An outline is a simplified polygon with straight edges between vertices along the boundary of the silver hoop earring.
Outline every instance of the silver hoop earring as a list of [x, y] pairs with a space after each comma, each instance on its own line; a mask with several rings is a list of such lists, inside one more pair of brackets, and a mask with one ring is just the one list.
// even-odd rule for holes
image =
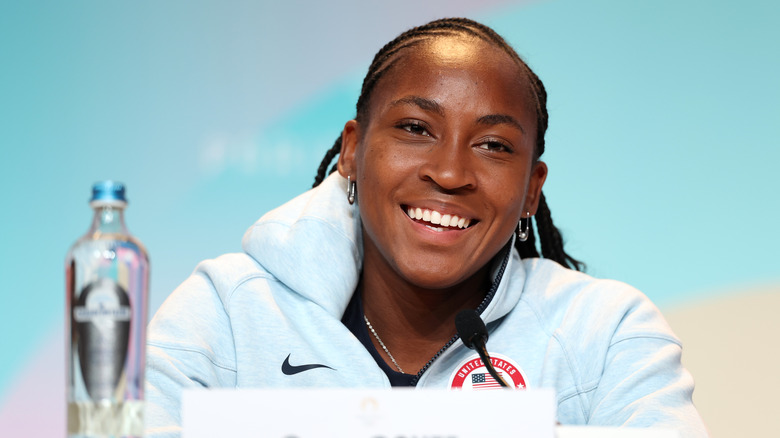
[[529, 231], [530, 212], [527, 212], [527, 216], [523, 218], [519, 221], [518, 228], [517, 237], [519, 241], [526, 242], [529, 236]]
[[351, 180], [351, 176], [348, 175], [348, 179], [347, 184], [348, 184], [347, 191], [347, 198], [350, 205], [354, 204], [355, 199], [356, 195], [356, 182]]

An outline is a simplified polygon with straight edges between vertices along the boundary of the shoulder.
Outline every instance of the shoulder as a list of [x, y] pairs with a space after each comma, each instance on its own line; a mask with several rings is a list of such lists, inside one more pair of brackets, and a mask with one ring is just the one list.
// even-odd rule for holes
[[203, 300], [208, 301], [218, 300], [222, 307], [228, 308], [230, 301], [235, 290], [245, 283], [254, 279], [271, 279], [272, 277], [260, 264], [250, 256], [244, 253], [230, 253], [211, 259], [205, 260], [199, 263], [192, 274], [171, 294], [166, 303], [170, 302], [175, 303], [181, 300], [185, 301], [190, 307]]
[[[552, 261], [541, 259], [525, 259], [511, 272], [522, 286], [519, 300], [508, 316], [517, 325], [524, 323], [522, 337], [535, 339], [537, 347], [542, 346], [537, 372], [540, 385], [555, 387], [558, 393], [558, 416], [561, 423], [643, 427], [653, 426], [680, 429], [684, 436], [704, 436], [706, 432], [691, 402], [693, 383], [690, 375], [681, 365], [681, 345], [658, 309], [642, 292], [624, 282], [595, 278], [583, 273], [567, 269]], [[525, 349], [527, 357], [532, 357], [533, 347]]]
[[657, 307], [639, 290], [621, 281], [595, 278], [584, 273], [568, 269], [552, 261], [543, 259], [524, 259], [523, 263], [526, 271], [526, 281], [521, 301], [533, 309], [540, 321], [550, 333], [555, 332], [559, 335], [569, 338], [575, 338], [596, 332], [609, 339], [609, 343], [616, 343], [623, 339], [642, 336], [665, 339], [675, 343], [679, 342]]
[[[155, 314], [149, 326], [149, 342], [153, 344], [166, 345], [179, 345], [189, 341], [204, 345], [218, 343], [225, 340], [220, 337], [229, 331], [230, 323], [229, 318], [230, 301], [235, 291], [242, 285], [254, 279], [271, 278], [249, 255], [236, 253], [225, 255], [199, 263], [193, 273], [171, 293]], [[216, 337], [212, 342], [192, 341], [195, 336]]]

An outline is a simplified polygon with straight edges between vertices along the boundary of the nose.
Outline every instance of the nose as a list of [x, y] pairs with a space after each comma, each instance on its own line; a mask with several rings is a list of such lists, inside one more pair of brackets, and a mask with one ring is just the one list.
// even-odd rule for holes
[[456, 141], [435, 143], [425, 155], [419, 170], [419, 175], [421, 179], [433, 182], [446, 191], [452, 191], [462, 189], [473, 189], [476, 185], [475, 174], [472, 167], [470, 149], [468, 145], [460, 144]]

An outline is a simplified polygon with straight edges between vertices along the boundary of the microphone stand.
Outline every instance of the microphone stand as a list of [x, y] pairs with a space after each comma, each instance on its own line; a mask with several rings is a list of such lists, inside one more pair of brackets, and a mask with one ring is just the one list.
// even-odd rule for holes
[[485, 343], [476, 341], [475, 344], [475, 349], [492, 377], [503, 387], [507, 388], [510, 387], [504, 379], [498, 374], [493, 365], [490, 357], [486, 349]]

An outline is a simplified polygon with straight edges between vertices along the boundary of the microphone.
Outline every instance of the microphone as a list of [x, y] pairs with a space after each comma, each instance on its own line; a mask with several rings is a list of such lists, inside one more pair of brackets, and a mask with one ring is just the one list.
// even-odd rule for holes
[[455, 324], [457, 332], [466, 347], [476, 351], [492, 377], [503, 387], [510, 387], [502, 377], [498, 374], [493, 366], [489, 355], [486, 348], [486, 343], [489, 336], [485, 324], [476, 311], [472, 309], [465, 309], [458, 313], [455, 318]]
[[467, 309], [458, 313], [455, 318], [455, 324], [457, 332], [465, 345], [470, 349], [474, 349], [479, 345], [485, 345], [489, 337], [486, 327], [484, 323], [475, 310]]

